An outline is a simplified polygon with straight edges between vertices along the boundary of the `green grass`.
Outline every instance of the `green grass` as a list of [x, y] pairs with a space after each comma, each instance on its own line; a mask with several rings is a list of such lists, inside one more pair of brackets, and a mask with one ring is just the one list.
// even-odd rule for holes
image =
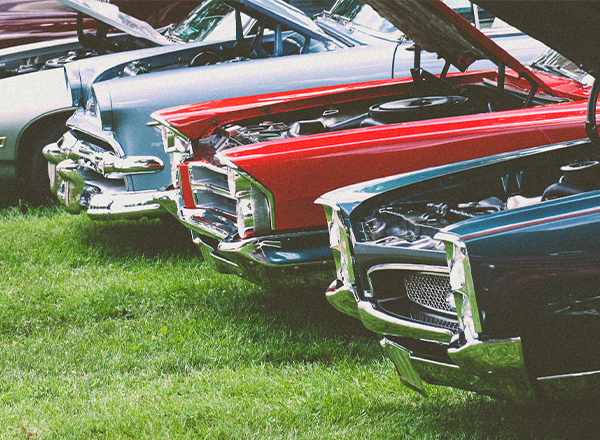
[[429, 387], [430, 397], [426, 399], [402, 387], [389, 360], [382, 355], [376, 336], [365, 330], [360, 323], [330, 308], [322, 293], [270, 293], [234, 277], [217, 274], [206, 268], [184, 229], [172, 221], [92, 222], [85, 215], [71, 216], [56, 208], [31, 209], [21, 205], [0, 210], [0, 438], [79, 439], [96, 438], [103, 439], [276, 438], [280, 439], [351, 438], [463, 439], [580, 438], [595, 432], [599, 418], [597, 406], [522, 407], [465, 392], [439, 387]]

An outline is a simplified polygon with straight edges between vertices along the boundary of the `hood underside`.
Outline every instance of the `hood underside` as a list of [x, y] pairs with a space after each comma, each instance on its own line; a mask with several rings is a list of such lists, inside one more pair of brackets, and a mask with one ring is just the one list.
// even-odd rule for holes
[[173, 43], [163, 36], [147, 23], [143, 21], [121, 12], [116, 5], [96, 0], [57, 0], [62, 3], [87, 15], [97, 20], [107, 24], [127, 34], [153, 42], [159, 45], [166, 45]]
[[454, 11], [439, 0], [364, 0], [364, 2], [372, 6], [379, 14], [387, 19], [417, 44], [427, 51], [436, 53], [441, 57], [452, 63], [458, 70], [465, 71], [476, 59], [488, 59], [498, 65], [503, 64], [510, 68], [531, 78], [535, 78], [535, 75], [467, 21]]
[[473, 0], [476, 4], [513, 26], [542, 42], [581, 67], [585, 71], [597, 77], [600, 72], [600, 2], [596, 1], [568, 0], [564, 1], [548, 0], [524, 1], [488, 0]]

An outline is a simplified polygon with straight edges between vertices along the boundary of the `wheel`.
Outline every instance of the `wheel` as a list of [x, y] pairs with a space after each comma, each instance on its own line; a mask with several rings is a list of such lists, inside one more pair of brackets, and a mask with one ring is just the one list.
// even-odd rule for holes
[[[50, 190], [50, 185], [48, 173], [48, 163], [41, 150], [47, 145], [60, 139], [61, 137], [68, 129], [61, 120], [61, 123], [55, 125], [47, 126], [40, 130], [35, 130], [36, 134], [27, 137], [26, 141], [21, 146], [24, 152], [24, 160], [21, 164], [22, 173], [19, 174], [24, 180], [22, 187], [22, 198], [29, 203], [35, 206], [44, 205], [57, 200]], [[37, 136], [40, 133], [44, 134]]]

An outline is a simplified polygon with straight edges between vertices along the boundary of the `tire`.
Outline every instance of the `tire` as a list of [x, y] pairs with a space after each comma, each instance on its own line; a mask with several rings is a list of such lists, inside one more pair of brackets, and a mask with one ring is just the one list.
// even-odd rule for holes
[[22, 199], [34, 206], [45, 205], [56, 201], [56, 198], [50, 190], [50, 185], [48, 173], [48, 163], [41, 150], [47, 145], [58, 140], [68, 129], [62, 120], [59, 124], [47, 126], [42, 130], [36, 130], [37, 133], [44, 133], [40, 136], [29, 136], [27, 141], [23, 146], [25, 153], [25, 160], [21, 165], [23, 166], [21, 175], [24, 180], [24, 185], [22, 185]]

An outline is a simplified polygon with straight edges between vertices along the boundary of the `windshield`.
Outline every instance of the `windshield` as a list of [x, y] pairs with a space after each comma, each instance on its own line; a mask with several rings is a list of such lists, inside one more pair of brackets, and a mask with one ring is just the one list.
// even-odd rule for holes
[[402, 35], [394, 25], [374, 11], [372, 7], [363, 3], [358, 0], [348, 0], [346, 1], [339, 1], [334, 5], [330, 11], [330, 14], [343, 18], [351, 22], [355, 25], [367, 28], [379, 32], [387, 34], [392, 34], [396, 33]]
[[534, 59], [531, 64], [532, 68], [539, 70], [547, 74], [553, 75], [557, 75], [581, 82], [581, 83], [592, 86], [593, 81], [593, 77], [589, 74], [581, 69], [574, 63], [552, 49], [548, 49], [547, 51], [543, 52]]
[[[173, 33], [175, 37], [187, 43], [203, 41], [210, 39], [217, 39], [221, 41], [235, 39], [235, 18], [234, 9], [218, 0], [210, 0], [205, 2], [194, 10], [188, 17], [176, 27]], [[247, 23], [250, 17], [244, 16], [244, 23]]]

